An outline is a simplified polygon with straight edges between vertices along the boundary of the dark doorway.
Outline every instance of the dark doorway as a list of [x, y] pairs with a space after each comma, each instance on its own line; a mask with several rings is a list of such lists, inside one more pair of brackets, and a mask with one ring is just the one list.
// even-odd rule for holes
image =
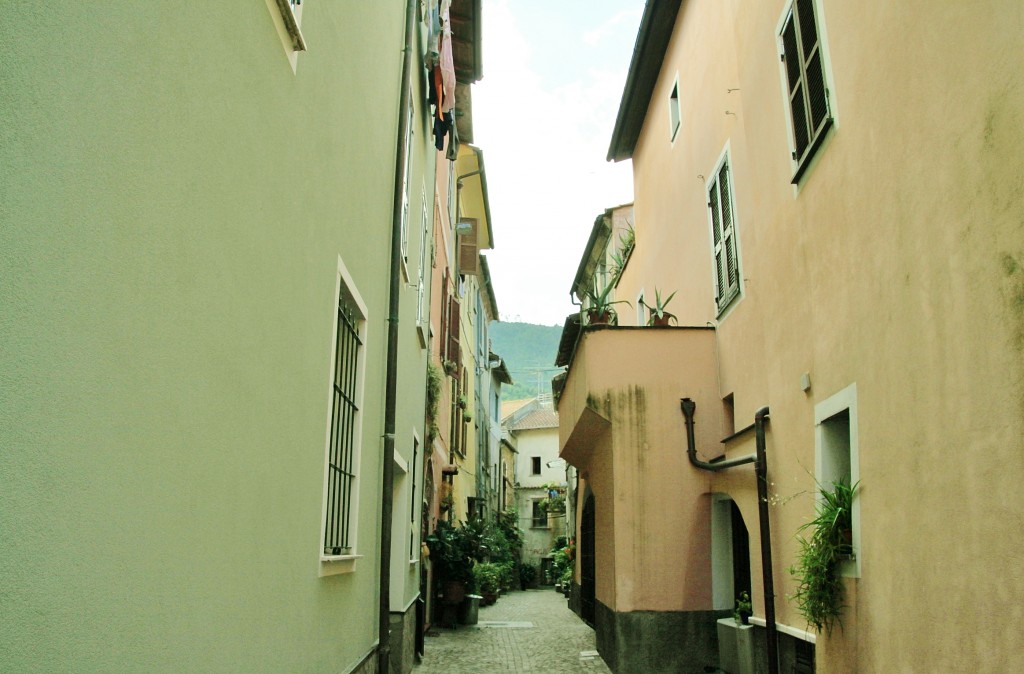
[[580, 617], [586, 622], [593, 627], [595, 623], [596, 601], [595, 574], [595, 508], [594, 497], [591, 493], [586, 499], [582, 513], [580, 533], [581, 539], [579, 545], [581, 586], [580, 609]]
[[739, 509], [734, 501], [730, 501], [731, 511], [732, 552], [733, 572], [733, 584], [735, 599], [739, 598], [742, 592], [746, 592], [749, 598], [751, 591], [751, 576], [748, 532]]

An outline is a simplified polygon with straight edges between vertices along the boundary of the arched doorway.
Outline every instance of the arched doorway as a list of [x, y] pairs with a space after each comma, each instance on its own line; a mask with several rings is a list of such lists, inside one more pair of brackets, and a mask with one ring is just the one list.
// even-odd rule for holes
[[714, 601], [714, 608], [720, 610], [725, 609], [732, 610], [741, 594], [745, 592], [749, 595], [751, 591], [751, 570], [749, 540], [749, 533], [739, 509], [734, 501], [726, 495], [720, 494], [715, 497], [712, 513], [712, 578]]
[[581, 539], [579, 543], [581, 587], [580, 604], [580, 615], [583, 620], [593, 627], [595, 623], [596, 601], [595, 562], [595, 500], [592, 493], [587, 494], [581, 517], [580, 535]]

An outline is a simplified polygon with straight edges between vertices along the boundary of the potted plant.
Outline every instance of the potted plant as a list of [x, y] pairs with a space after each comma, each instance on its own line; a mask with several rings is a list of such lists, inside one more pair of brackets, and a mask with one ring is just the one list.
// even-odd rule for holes
[[750, 616], [753, 614], [752, 609], [752, 603], [748, 592], [743, 591], [737, 599], [733, 614], [733, 618], [737, 626], [742, 625], [748, 625]]
[[848, 484], [842, 478], [829, 488], [819, 485], [819, 498], [814, 519], [800, 527], [799, 532], [810, 531], [810, 536], [797, 535], [800, 550], [797, 563], [789, 568], [797, 583], [797, 589], [791, 598], [795, 600], [799, 611], [819, 633], [824, 629], [830, 633], [835, 622], [839, 620], [842, 607], [842, 583], [838, 572], [841, 562], [854, 554], [852, 543], [852, 504], [859, 483]]
[[434, 569], [443, 582], [444, 602], [450, 604], [461, 603], [467, 591], [473, 590], [473, 560], [468, 539], [462, 527], [456, 527], [441, 519], [438, 523], [434, 533], [427, 537], [427, 543], [430, 550], [430, 558]]
[[498, 564], [489, 562], [482, 562], [475, 565], [472, 570], [473, 576], [475, 580], [476, 586], [483, 599], [482, 603], [485, 605], [491, 605], [495, 603], [500, 592], [501, 586], [501, 569]]
[[677, 292], [673, 291], [666, 299], [662, 300], [659, 289], [655, 288], [655, 302], [654, 306], [645, 304], [649, 311], [648, 326], [669, 326], [671, 322], [676, 321], [676, 317], [665, 310], [667, 305]]
[[617, 325], [617, 314], [612, 307], [617, 304], [624, 304], [631, 306], [628, 301], [611, 299], [614, 288], [613, 284], [607, 284], [601, 292], [596, 292], [592, 289], [586, 291], [587, 308], [585, 310], [588, 319], [586, 324], [593, 325], [610, 324]]

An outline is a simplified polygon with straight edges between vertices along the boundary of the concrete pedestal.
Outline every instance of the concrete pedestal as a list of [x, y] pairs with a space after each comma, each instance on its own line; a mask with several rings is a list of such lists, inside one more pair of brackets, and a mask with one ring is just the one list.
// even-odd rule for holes
[[717, 630], [719, 649], [720, 669], [731, 674], [754, 674], [753, 637], [753, 627], [749, 625], [737, 625], [733, 618], [724, 618], [717, 621]]

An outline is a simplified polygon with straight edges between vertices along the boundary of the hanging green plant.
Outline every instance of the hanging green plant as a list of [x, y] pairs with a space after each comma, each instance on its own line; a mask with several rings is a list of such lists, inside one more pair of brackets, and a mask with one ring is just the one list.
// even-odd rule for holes
[[796, 564], [790, 567], [790, 572], [797, 581], [797, 589], [791, 597], [796, 603], [799, 613], [820, 633], [823, 629], [830, 633], [835, 622], [839, 621], [843, 603], [843, 589], [839, 571], [840, 562], [853, 556], [852, 537], [852, 504], [859, 482], [849, 486], [843, 479], [833, 483], [832, 489], [819, 485], [820, 498], [816, 507], [816, 515], [814, 519], [800, 527], [799, 532], [810, 531], [810, 536], [797, 535], [800, 550]]

